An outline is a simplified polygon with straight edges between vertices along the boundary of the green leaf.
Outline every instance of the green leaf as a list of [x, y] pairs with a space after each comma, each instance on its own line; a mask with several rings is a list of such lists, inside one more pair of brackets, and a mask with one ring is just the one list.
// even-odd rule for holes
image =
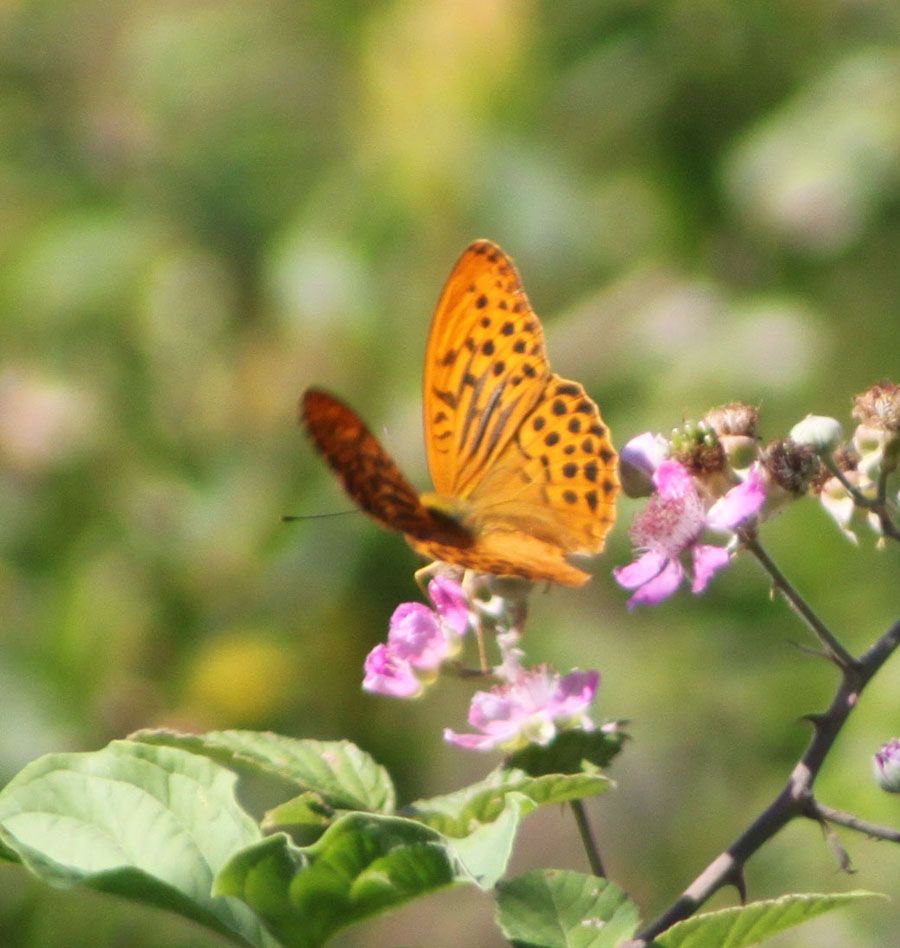
[[259, 829], [234, 799], [235, 775], [210, 761], [180, 750], [119, 741], [96, 753], [48, 755], [26, 766], [0, 793], [0, 839], [36, 875], [51, 886], [66, 887], [79, 883], [173, 910], [245, 943], [262, 946], [272, 943], [254, 916], [240, 903], [211, 896], [212, 883], [218, 871], [234, 852], [259, 839]]
[[223, 869], [216, 882], [216, 892], [241, 898], [255, 911], [284, 945], [294, 948], [312, 948], [322, 944], [340, 928], [455, 883], [476, 881], [450, 843], [441, 834], [415, 821], [394, 817], [351, 812], [335, 821], [317, 842], [306, 848], [296, 847], [284, 833], [270, 837], [237, 854]]
[[[549, 774], [539, 777], [532, 777], [522, 771], [502, 768], [491, 773], [485, 780], [453, 793], [414, 802], [402, 810], [404, 814], [420, 820], [449, 836], [462, 837], [472, 832], [474, 825], [493, 822], [506, 806], [506, 797], [510, 794], [518, 794], [528, 798], [536, 806], [562, 803], [606, 792], [612, 784], [607, 777], [597, 774]], [[521, 815], [532, 810], [533, 806]]]
[[841, 906], [866, 898], [885, 898], [876, 893], [861, 891], [825, 894], [810, 893], [786, 895], [776, 899], [761, 901], [694, 916], [674, 925], [653, 942], [661, 948], [741, 948], [756, 944], [777, 933], [812, 919]]
[[267, 811], [262, 822], [262, 829], [266, 832], [271, 832], [280, 828], [291, 829], [293, 836], [295, 830], [312, 831], [316, 836], [327, 827], [333, 816], [333, 811], [322, 806], [320, 796], [314, 792], [308, 791], [293, 798]]
[[367, 754], [349, 741], [335, 741], [327, 742], [286, 737], [272, 733], [234, 730], [209, 732], [200, 736], [164, 730], [143, 730], [131, 735], [132, 739], [147, 743], [178, 747], [226, 764], [277, 777], [290, 782], [305, 791], [316, 792], [331, 808], [386, 813], [394, 812], [395, 800], [394, 788], [388, 772]]
[[533, 872], [497, 885], [497, 920], [505, 936], [518, 948], [613, 948], [635, 933], [638, 923], [638, 909], [618, 887], [604, 879], [569, 871], [546, 870]]
[[505, 871], [511, 856], [517, 830], [522, 818], [535, 808], [535, 804], [527, 797], [521, 794], [508, 794], [504, 799], [504, 808], [492, 821], [479, 826], [467, 836], [448, 841], [477, 884], [484, 889], [492, 888], [502, 876]]
[[622, 729], [625, 722], [610, 722], [600, 729], [592, 731], [574, 729], [562, 731], [548, 746], [531, 744], [509, 757], [507, 767], [520, 769], [531, 775], [592, 773], [607, 766], [618, 753], [628, 736]]

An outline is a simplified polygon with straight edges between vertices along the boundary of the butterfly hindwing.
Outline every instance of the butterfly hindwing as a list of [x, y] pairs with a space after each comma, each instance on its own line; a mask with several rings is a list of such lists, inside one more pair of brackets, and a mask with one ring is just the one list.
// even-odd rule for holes
[[534, 408], [470, 497], [477, 532], [490, 529], [495, 524], [511, 526], [555, 544], [568, 553], [599, 553], [615, 518], [615, 500], [619, 485], [616, 470], [617, 457], [597, 408], [580, 384], [552, 375]]

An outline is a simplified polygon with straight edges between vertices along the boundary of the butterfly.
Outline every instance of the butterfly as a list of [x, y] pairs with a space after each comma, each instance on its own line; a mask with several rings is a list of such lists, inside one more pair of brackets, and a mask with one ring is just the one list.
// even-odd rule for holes
[[414, 549], [429, 558], [480, 572], [580, 586], [591, 577], [566, 560], [568, 554], [597, 554], [615, 520], [615, 502], [619, 487], [616, 453], [598, 409], [581, 385], [552, 373], [544, 351], [543, 329], [528, 301], [513, 263], [498, 245], [480, 239], [466, 249], [451, 272], [435, 310], [426, 348], [424, 375], [424, 425], [428, 464], [436, 491], [419, 495], [352, 408], [321, 388], [310, 388], [300, 397], [299, 418], [353, 500], [384, 527], [401, 532]]

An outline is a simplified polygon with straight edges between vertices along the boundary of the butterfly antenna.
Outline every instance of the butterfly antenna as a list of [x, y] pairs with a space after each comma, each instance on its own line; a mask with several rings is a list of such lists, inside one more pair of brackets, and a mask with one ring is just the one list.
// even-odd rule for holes
[[342, 511], [324, 513], [301, 515], [284, 515], [280, 518], [282, 522], [296, 522], [314, 519], [318, 519], [336, 517], [360, 512], [356, 507]]

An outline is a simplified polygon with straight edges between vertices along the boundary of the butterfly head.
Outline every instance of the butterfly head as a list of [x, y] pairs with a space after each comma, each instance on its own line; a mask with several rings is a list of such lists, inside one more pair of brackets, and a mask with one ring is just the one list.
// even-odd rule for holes
[[462, 549], [472, 546], [475, 541], [475, 533], [466, 522], [466, 516], [468, 512], [468, 505], [465, 500], [436, 493], [427, 492], [420, 495], [420, 502], [430, 515], [439, 534], [431, 538], [437, 542]]

